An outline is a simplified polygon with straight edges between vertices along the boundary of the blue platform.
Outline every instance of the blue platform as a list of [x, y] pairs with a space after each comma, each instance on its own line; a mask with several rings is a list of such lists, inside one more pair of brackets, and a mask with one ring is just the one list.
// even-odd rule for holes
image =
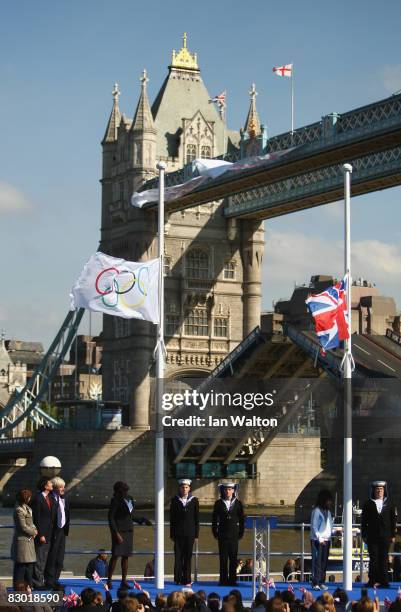
[[[244, 602], [252, 602], [252, 582], [238, 582], [236, 587], [220, 587], [215, 581], [200, 581], [192, 584], [192, 591], [204, 590], [208, 594], [211, 592], [216, 592], [222, 597], [230, 592], [232, 588], [236, 588], [241, 591]], [[82, 590], [87, 587], [91, 587], [98, 591], [104, 591], [102, 584], [97, 584], [93, 581], [85, 579], [80, 579], [68, 578], [60, 581], [65, 587], [67, 595], [72, 589], [79, 595]], [[275, 588], [270, 588], [270, 597], [277, 591], [285, 591], [291, 585], [297, 598], [301, 598], [302, 594], [300, 589], [303, 587], [311, 591], [311, 585], [307, 582], [275, 582]], [[372, 599], [377, 596], [382, 603], [388, 597], [392, 602], [397, 596], [401, 583], [392, 583], [390, 588], [386, 589], [377, 589], [375, 593], [373, 588], [368, 588], [368, 594]], [[153, 602], [156, 595], [159, 591], [155, 586], [154, 580], [139, 580], [141, 587], [149, 593]], [[363, 584], [354, 582], [352, 591], [348, 593], [350, 600], [360, 598]], [[166, 581], [163, 593], [168, 594], [173, 591], [181, 590], [183, 587], [177, 585], [172, 581]], [[327, 583], [329, 592], [333, 593], [336, 588], [342, 587], [342, 583]], [[119, 579], [113, 582], [113, 588], [111, 592], [114, 600], [120, 584]], [[319, 597], [322, 592], [312, 591], [315, 598]], [[138, 591], [132, 585], [132, 591]], [[132, 580], [128, 583], [133, 585]]]

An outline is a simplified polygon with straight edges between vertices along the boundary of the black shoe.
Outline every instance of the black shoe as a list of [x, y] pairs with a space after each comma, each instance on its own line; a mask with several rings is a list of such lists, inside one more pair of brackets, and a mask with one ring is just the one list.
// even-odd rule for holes
[[120, 588], [126, 589], [130, 589], [132, 588], [130, 584], [126, 581], [121, 581], [120, 586]]
[[390, 584], [387, 582], [383, 582], [385, 583], [380, 583], [378, 586], [378, 588], [390, 588]]

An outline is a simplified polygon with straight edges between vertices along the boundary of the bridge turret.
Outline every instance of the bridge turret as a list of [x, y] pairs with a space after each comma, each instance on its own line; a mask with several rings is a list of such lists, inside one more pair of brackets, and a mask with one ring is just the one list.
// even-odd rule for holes
[[256, 96], [258, 95], [255, 84], [253, 83], [249, 92], [250, 98], [250, 105], [244, 128], [241, 131], [241, 142], [240, 140], [241, 157], [246, 157], [263, 154], [267, 140], [267, 129], [265, 125], [261, 124], [258, 112], [256, 106]]

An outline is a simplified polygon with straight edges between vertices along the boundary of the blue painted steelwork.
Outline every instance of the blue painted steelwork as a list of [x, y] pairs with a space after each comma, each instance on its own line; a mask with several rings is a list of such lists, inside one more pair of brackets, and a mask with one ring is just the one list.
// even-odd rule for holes
[[70, 311], [64, 321], [50, 347], [28, 382], [23, 389], [14, 393], [4, 408], [0, 410], [0, 435], [12, 430], [25, 419], [29, 418], [35, 427], [44, 426], [56, 428], [61, 426], [61, 423], [52, 417], [40, 407], [40, 403], [45, 401], [49, 385], [56, 374], [73, 341], [85, 310], [80, 309], [76, 311]]

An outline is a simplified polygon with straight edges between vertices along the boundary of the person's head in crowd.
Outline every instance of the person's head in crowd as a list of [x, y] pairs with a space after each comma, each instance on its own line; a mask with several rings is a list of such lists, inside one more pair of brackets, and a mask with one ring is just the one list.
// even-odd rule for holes
[[230, 602], [226, 601], [224, 601], [222, 607], [222, 612], [236, 612], [234, 604]]
[[96, 593], [94, 589], [87, 587], [81, 592], [80, 597], [82, 604], [82, 606], [87, 605], [96, 605], [95, 602]]
[[121, 601], [128, 597], [128, 590], [124, 587], [120, 587], [117, 591], [117, 597], [119, 601]]
[[16, 493], [16, 502], [19, 504], [29, 504], [30, 501], [32, 497], [32, 492], [28, 489], [22, 489]]
[[187, 599], [183, 608], [183, 610], [187, 611], [188, 612], [192, 611], [194, 612], [198, 612], [206, 610], [206, 606], [204, 601], [195, 593], [192, 593]]
[[310, 607], [310, 609], [309, 607], [310, 612], [325, 612], [325, 608], [323, 604], [319, 601], [314, 601]]
[[172, 591], [167, 597], [167, 607], [170, 608], [178, 609], [182, 609], [185, 604], [185, 596], [182, 592], [178, 591]]
[[157, 610], [163, 610], [165, 607], [166, 609], [167, 601], [167, 596], [162, 593], [158, 593], [156, 596], [155, 601], [155, 606]]
[[362, 597], [361, 599], [354, 603], [356, 604], [352, 606], [352, 609], [356, 612], [375, 612], [376, 608], [375, 603], [371, 598], [367, 597]]
[[143, 590], [135, 595], [136, 599], [138, 600], [139, 604], [142, 604], [145, 610], [149, 610], [152, 606], [151, 601], [149, 597], [149, 594], [144, 592]]
[[211, 611], [212, 612], [217, 612], [221, 609], [220, 608], [221, 599], [217, 592], [211, 592], [207, 597], [207, 603], [208, 607]]
[[311, 607], [315, 600], [311, 591], [305, 590], [302, 595], [302, 599], [303, 607], [306, 609], [312, 608]]
[[37, 488], [39, 492], [49, 492], [53, 490], [53, 488], [52, 479], [51, 479], [47, 477], [43, 477], [41, 478], [40, 478], [37, 484]]
[[349, 600], [347, 593], [344, 589], [340, 588], [336, 588], [334, 592], [333, 591], [333, 596], [334, 600], [341, 604], [341, 605], [346, 606]]
[[266, 605], [266, 610], [269, 612], [284, 612], [284, 608], [285, 604], [283, 601], [281, 596], [279, 596], [275, 595], [275, 596], [268, 600], [267, 604]]
[[95, 592], [94, 604], [97, 606], [101, 606], [103, 603], [103, 599], [102, 594], [100, 591], [96, 591], [98, 592]]
[[7, 598], [7, 589], [4, 583], [0, 582], [0, 601], [6, 600]]
[[27, 583], [24, 581], [17, 581], [14, 586], [14, 590], [19, 592], [30, 593], [32, 592], [32, 590], [28, 583]]
[[116, 497], [120, 497], [125, 498], [128, 494], [129, 488], [128, 484], [122, 481], [118, 481], [114, 483], [113, 488], [114, 494]]
[[287, 603], [291, 606], [295, 602], [296, 598], [294, 592], [288, 590], [284, 590], [281, 595], [283, 602]]
[[207, 598], [206, 593], [204, 590], [198, 590], [196, 593], [197, 596], [204, 602], [206, 602]]
[[121, 609], [122, 607], [123, 612], [136, 612], [140, 609], [144, 610], [143, 609], [143, 605], [140, 606], [137, 599], [133, 597], [126, 597], [121, 604]]
[[401, 601], [397, 596], [397, 599], [391, 603], [388, 609], [388, 612], [401, 612]]
[[236, 608], [237, 612], [244, 609], [243, 603], [242, 594], [239, 589], [232, 589], [229, 593], [230, 596], [234, 596], [236, 600]]
[[253, 605], [253, 608], [261, 607], [265, 607], [267, 602], [267, 598], [266, 593], [262, 592], [264, 591], [258, 591], [260, 592], [256, 593]]
[[327, 591], [323, 593], [322, 592], [321, 598], [320, 596], [319, 600], [323, 605], [326, 611], [327, 612], [336, 612], [334, 602], [333, 596]]

